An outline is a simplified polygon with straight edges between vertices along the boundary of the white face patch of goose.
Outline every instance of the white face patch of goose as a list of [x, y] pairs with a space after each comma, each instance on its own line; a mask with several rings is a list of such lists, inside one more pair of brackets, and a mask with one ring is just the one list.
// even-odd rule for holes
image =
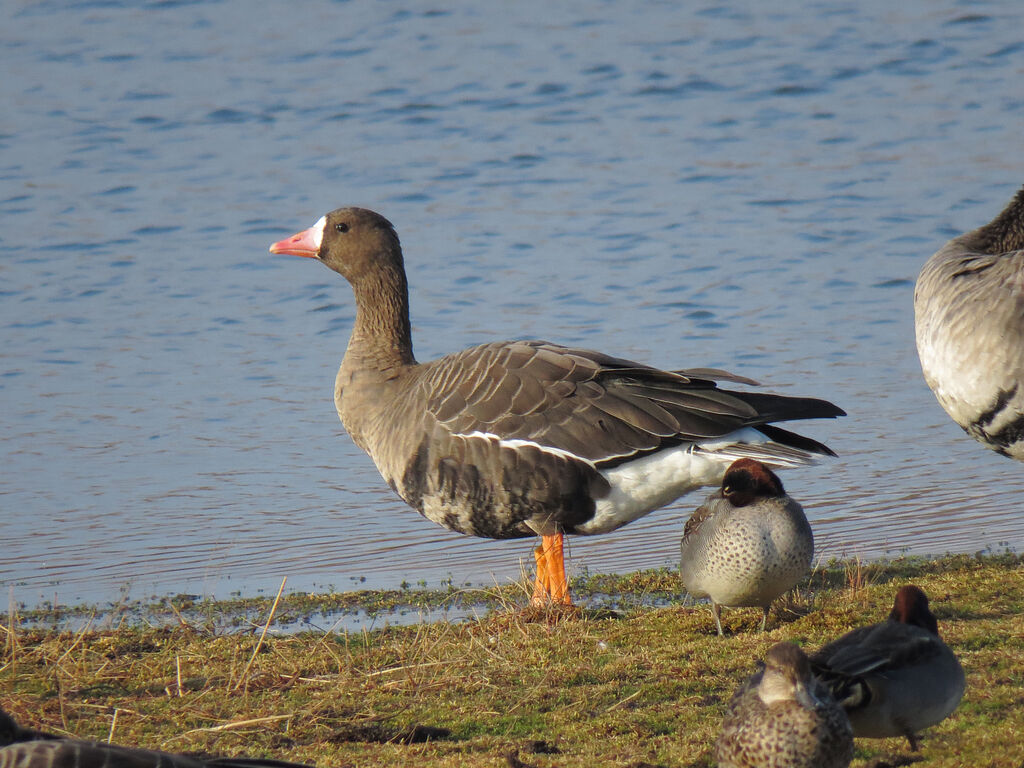
[[313, 234], [312, 239], [317, 251], [319, 251], [327, 222], [326, 216], [322, 216], [310, 229]]

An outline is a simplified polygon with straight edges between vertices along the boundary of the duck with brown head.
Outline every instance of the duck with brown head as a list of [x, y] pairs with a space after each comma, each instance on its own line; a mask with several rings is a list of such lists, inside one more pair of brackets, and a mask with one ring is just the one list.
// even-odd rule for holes
[[811, 657], [812, 666], [847, 711], [856, 736], [874, 738], [905, 736], [914, 752], [918, 749], [918, 732], [947, 718], [957, 707], [965, 691], [965, 677], [963, 669], [953, 652], [939, 636], [937, 619], [930, 610], [927, 596], [920, 588], [908, 584], [897, 591], [892, 609], [886, 621], [855, 629], [823, 647]]
[[718, 634], [724, 635], [719, 606], [762, 607], [761, 632], [765, 629], [771, 603], [798, 583], [810, 570], [814, 552], [813, 534], [802, 507], [786, 493], [778, 476], [761, 463], [750, 459], [740, 459], [731, 465], [723, 478], [720, 490], [710, 495], [686, 523], [682, 540], [680, 574], [687, 590], [693, 597], [709, 597]]
[[416, 363], [412, 349], [407, 286], [401, 248], [393, 226], [381, 215], [362, 208], [342, 208], [325, 215], [310, 228], [270, 246], [271, 252], [316, 258], [347, 279], [355, 295], [356, 319], [336, 380], [335, 401], [340, 418], [356, 444], [370, 455], [385, 480], [409, 505], [434, 522], [461, 533], [496, 539], [541, 535], [534, 603], [569, 602], [562, 552], [563, 534], [604, 534], [669, 503], [699, 486], [717, 484], [734, 459], [750, 456], [774, 468], [797, 466], [834, 453], [821, 443], [775, 426], [777, 421], [841, 416], [843, 411], [825, 400], [719, 389], [716, 380], [751, 384], [751, 380], [716, 370], [666, 371], [596, 352], [536, 340], [486, 343], [424, 364]]

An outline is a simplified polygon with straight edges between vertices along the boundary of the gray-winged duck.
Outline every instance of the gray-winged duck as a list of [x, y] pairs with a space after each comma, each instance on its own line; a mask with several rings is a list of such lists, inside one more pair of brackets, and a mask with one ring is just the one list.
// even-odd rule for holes
[[915, 586], [904, 586], [898, 590], [891, 613], [885, 622], [855, 629], [824, 647], [811, 656], [812, 668], [832, 690], [847, 712], [856, 736], [873, 738], [905, 736], [914, 752], [918, 749], [917, 733], [949, 716], [957, 708], [965, 689], [965, 674], [957, 658], [939, 636], [937, 620], [930, 610], [925, 592]]
[[1024, 189], [1020, 190], [1009, 204], [992, 222], [951, 240], [927, 261], [917, 280], [914, 299], [917, 348], [925, 380], [946, 412], [972, 437], [998, 453], [1024, 461]]
[[144, 749], [119, 746], [106, 743], [65, 738], [21, 727], [7, 713], [0, 710], [0, 768], [311, 768], [301, 764], [255, 758], [201, 758]]
[[843, 410], [824, 400], [718, 389], [715, 380], [755, 383], [718, 370], [665, 371], [597, 352], [538, 341], [489, 342], [421, 365], [413, 356], [406, 277], [399, 240], [391, 223], [377, 213], [361, 208], [342, 208], [325, 215], [310, 228], [270, 246], [271, 252], [316, 258], [349, 280], [355, 296], [356, 320], [335, 383], [335, 401], [340, 418], [356, 444], [366, 451], [392, 489], [423, 516], [454, 531], [489, 538], [540, 536], [534, 602], [569, 602], [561, 550], [563, 534], [597, 534], [615, 530], [700, 486], [718, 484], [727, 466], [739, 457], [753, 457], [776, 468], [800, 465], [832, 452], [821, 443], [777, 427], [775, 421], [843, 416]]
[[686, 523], [682, 540], [680, 573], [687, 590], [693, 597], [709, 597], [718, 634], [723, 635], [719, 606], [763, 608], [762, 631], [765, 627], [771, 603], [798, 583], [810, 570], [814, 550], [813, 533], [801, 506], [786, 493], [778, 477], [762, 463], [749, 459], [740, 459], [731, 465], [723, 477], [721, 488], [707, 498]]
[[790, 643], [779, 643], [769, 649], [763, 669], [751, 677], [737, 689], [730, 703], [715, 750], [716, 758], [721, 768], [842, 768], [849, 765], [853, 755], [853, 737], [848, 719], [830, 693], [813, 675], [807, 658], [800, 648]]

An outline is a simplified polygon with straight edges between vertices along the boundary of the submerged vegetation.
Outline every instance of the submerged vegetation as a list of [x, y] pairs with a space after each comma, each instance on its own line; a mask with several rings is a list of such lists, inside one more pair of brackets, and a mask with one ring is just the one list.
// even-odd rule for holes
[[[0, 704], [25, 725], [82, 737], [181, 752], [273, 757], [327, 766], [708, 766], [726, 703], [734, 689], [773, 643], [789, 639], [811, 650], [855, 626], [884, 619], [898, 586], [914, 582], [928, 593], [942, 633], [967, 670], [968, 689], [960, 708], [947, 720], [925, 732], [920, 755], [910, 756], [904, 739], [858, 740], [854, 766], [904, 765], [1021, 767], [1024, 755], [1024, 561], [1010, 554], [990, 557], [952, 556], [936, 560], [902, 559], [885, 563], [833, 563], [818, 569], [773, 614], [765, 634], [758, 633], [758, 609], [725, 611], [726, 638], [717, 638], [709, 609], [682, 601], [677, 575], [666, 570], [587, 578], [572, 585], [585, 610], [521, 610], [528, 598], [520, 585], [484, 590], [367, 592], [330, 596], [292, 595], [273, 600], [208, 603], [181, 597], [155, 606], [134, 606], [131, 620], [102, 631], [82, 615], [74, 630], [43, 628], [48, 619], [66, 627], [68, 615], [8, 616], [1, 629]], [[277, 623], [346, 610], [457, 610], [468, 618], [358, 631], [303, 631], [275, 635]]]

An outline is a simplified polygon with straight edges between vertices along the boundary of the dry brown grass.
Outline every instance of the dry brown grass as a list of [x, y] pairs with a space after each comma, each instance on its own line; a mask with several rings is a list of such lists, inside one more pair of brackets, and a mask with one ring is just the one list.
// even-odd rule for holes
[[[727, 698], [770, 645], [785, 638], [813, 648], [854, 626], [884, 618], [896, 587], [913, 581], [928, 591], [945, 638], [959, 654], [969, 675], [966, 700], [951, 718], [926, 733], [922, 754], [928, 766], [1022, 766], [1024, 759], [1024, 571], [1019, 558], [980, 560], [960, 557], [934, 562], [839, 565], [817, 570], [785, 608], [772, 616], [767, 634], [756, 633], [759, 611], [725, 611], [726, 639], [718, 639], [706, 606], [631, 609], [617, 617], [583, 611], [535, 612], [500, 609], [461, 624], [438, 623], [360, 632], [291, 635], [213, 634], [184, 622], [170, 628], [123, 627], [115, 631], [60, 632], [18, 629], [8, 616], [0, 678], [0, 703], [24, 724], [62, 733], [174, 751], [270, 756], [328, 766], [504, 766], [517, 761], [530, 766], [707, 766]], [[855, 766], [907, 749], [901, 740], [859, 740]], [[652, 587], [639, 574], [627, 578], [638, 592]], [[650, 577], [664, 591], [664, 572]]]

